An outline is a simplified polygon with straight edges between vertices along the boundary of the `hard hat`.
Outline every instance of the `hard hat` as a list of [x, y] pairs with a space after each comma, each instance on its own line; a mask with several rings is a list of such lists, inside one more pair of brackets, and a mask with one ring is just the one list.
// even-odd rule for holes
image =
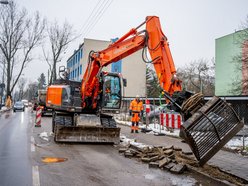
[[139, 99], [141, 97], [139, 95], [135, 95], [137, 96], [135, 97]]

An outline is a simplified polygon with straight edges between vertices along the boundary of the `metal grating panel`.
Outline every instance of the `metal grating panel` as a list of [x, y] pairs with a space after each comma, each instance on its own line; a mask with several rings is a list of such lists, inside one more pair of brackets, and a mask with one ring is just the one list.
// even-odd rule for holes
[[190, 118], [185, 122], [181, 128], [181, 137], [187, 141], [201, 166], [205, 163], [227, 143], [244, 125], [238, 117], [234, 110], [224, 101], [217, 97], [215, 97], [210, 100]]

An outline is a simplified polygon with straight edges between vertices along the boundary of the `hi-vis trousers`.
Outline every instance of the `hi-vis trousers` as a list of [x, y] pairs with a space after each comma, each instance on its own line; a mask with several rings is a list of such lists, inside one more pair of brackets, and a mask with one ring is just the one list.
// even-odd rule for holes
[[135, 130], [136, 133], [138, 133], [138, 129], [140, 129], [138, 127], [140, 119], [140, 116], [139, 118], [140, 113], [135, 112], [135, 114], [133, 111], [132, 116], [131, 122], [132, 120], [131, 132], [132, 134]]

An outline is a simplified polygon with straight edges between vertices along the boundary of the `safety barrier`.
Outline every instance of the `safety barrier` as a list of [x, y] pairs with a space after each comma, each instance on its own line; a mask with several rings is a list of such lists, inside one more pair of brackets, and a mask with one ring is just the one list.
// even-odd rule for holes
[[41, 127], [41, 121], [42, 109], [39, 105], [36, 109], [36, 116], [35, 123], [35, 127]]
[[148, 100], [146, 100], [146, 112], [147, 114], [150, 113], [151, 110], [150, 105], [150, 101]]
[[176, 113], [177, 114], [173, 113], [161, 113], [160, 116], [160, 124], [163, 126], [167, 126], [165, 127], [176, 129], [174, 128], [179, 129], [180, 129], [182, 122], [182, 117], [181, 115]]

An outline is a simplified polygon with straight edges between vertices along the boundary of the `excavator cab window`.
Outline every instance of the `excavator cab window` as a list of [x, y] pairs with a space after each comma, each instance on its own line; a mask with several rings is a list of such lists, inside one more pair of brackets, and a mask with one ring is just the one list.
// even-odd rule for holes
[[119, 109], [121, 105], [121, 86], [120, 77], [116, 74], [112, 74], [108, 73], [103, 76], [103, 103], [102, 108], [113, 109]]

